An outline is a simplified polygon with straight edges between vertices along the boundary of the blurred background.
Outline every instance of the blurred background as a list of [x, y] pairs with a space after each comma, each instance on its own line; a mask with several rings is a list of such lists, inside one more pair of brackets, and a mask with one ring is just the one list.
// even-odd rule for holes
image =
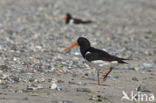
[[[156, 77], [156, 9], [156, 0], [0, 0], [0, 102], [7, 103], [13, 103], [21, 101], [26, 101], [30, 103], [49, 101], [56, 103], [59, 103], [59, 100], [66, 100], [70, 102], [63, 102], [66, 103], [90, 103], [94, 103], [98, 99], [97, 95], [101, 95], [102, 101], [114, 103], [116, 101], [121, 102], [120, 98], [122, 97], [122, 90], [128, 91], [135, 90], [141, 85], [156, 95], [155, 83]], [[73, 48], [71, 52], [65, 53], [64, 49], [75, 42], [79, 36], [83, 36], [87, 38], [92, 42], [92, 46], [105, 50], [111, 54], [126, 58], [130, 57], [134, 58], [128, 64], [120, 67], [116, 67], [115, 72], [111, 74], [110, 79], [104, 86], [100, 87], [95, 86], [90, 86], [87, 82], [96, 82], [96, 81], [87, 79], [82, 81], [79, 79], [87, 73], [90, 74], [93, 70], [88, 68], [85, 63], [79, 52], [79, 48]], [[84, 20], [91, 20], [94, 22], [86, 25], [80, 24], [72, 24], [66, 25], [63, 18], [66, 13], [70, 13], [73, 17], [80, 18]], [[55, 79], [65, 81], [61, 84], [59, 84], [63, 91], [59, 92], [57, 96], [53, 96], [57, 91], [49, 91], [49, 86], [51, 86], [51, 81]], [[91, 89], [92, 93], [81, 94], [73, 90], [78, 87], [85, 87]], [[27, 87], [33, 87], [32, 84], [41, 86], [42, 90], [37, 91], [37, 96], [33, 97], [34, 91], [26, 92], [29, 88]], [[72, 85], [68, 82], [73, 79], [82, 83]], [[92, 97], [95, 97], [95, 99], [88, 100]], [[74, 77], [73, 73], [79, 76]], [[35, 83], [36, 79], [39, 83]]]

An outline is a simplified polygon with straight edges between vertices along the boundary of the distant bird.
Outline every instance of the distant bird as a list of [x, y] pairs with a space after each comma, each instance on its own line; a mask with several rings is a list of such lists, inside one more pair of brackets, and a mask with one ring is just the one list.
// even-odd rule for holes
[[88, 64], [92, 67], [96, 68], [97, 70], [98, 85], [100, 85], [100, 80], [99, 73], [100, 69], [104, 69], [104, 66], [109, 66], [110, 68], [110, 69], [103, 78], [103, 81], [105, 81], [107, 77], [112, 70], [113, 68], [111, 67], [120, 64], [118, 63], [123, 64], [129, 64], [124, 61], [125, 60], [130, 60], [128, 59], [122, 58], [111, 55], [108, 53], [102, 50], [94, 48], [95, 47], [91, 47], [91, 45], [89, 41], [88, 39], [87, 41], [87, 39], [83, 37], [79, 37], [77, 41], [77, 42], [65, 49], [65, 51], [67, 51], [72, 48], [78, 45], [80, 46], [80, 50], [81, 54], [86, 61], [88, 61]]
[[93, 22], [90, 20], [85, 21], [80, 19], [75, 18], [74, 19], [70, 13], [67, 13], [64, 17], [65, 23], [68, 24], [73, 24], [71, 23], [76, 24], [88, 24]]

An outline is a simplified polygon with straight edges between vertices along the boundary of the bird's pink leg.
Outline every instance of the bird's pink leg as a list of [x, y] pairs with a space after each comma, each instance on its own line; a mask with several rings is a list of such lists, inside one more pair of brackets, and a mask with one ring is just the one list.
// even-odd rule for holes
[[98, 85], [102, 85], [100, 83], [100, 74], [98, 69], [97, 73], [98, 83]]
[[110, 67], [110, 69], [103, 78], [103, 82], [104, 81], [108, 78], [107, 77], [112, 70], [114, 68]]

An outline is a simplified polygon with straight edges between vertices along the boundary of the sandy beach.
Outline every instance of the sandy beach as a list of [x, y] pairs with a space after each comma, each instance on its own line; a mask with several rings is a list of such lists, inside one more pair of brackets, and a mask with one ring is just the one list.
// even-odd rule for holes
[[[77, 0], [0, 0], [0, 103], [156, 103], [156, 0]], [[105, 82], [102, 82], [103, 75], [109, 70], [106, 66], [101, 72], [101, 81], [102, 85], [98, 87], [97, 82], [96, 71], [88, 65], [79, 52], [79, 47], [75, 47], [68, 52], [63, 51], [65, 48], [76, 42], [77, 38], [82, 36], [90, 39], [92, 46], [106, 51], [113, 55], [125, 58], [132, 58], [132, 60], [126, 61], [129, 63], [113, 67], [113, 70]], [[80, 24], [78, 25], [72, 24], [66, 25], [63, 17], [67, 12], [71, 13], [73, 17], [80, 18], [84, 20], [92, 20], [93, 23], [84, 25]], [[127, 96], [125, 100], [124, 96]]]

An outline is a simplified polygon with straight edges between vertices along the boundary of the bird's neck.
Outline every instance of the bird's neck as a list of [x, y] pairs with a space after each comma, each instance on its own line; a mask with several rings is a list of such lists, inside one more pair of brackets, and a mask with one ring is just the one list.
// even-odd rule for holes
[[66, 21], [66, 24], [69, 24], [71, 22], [72, 18], [73, 17], [69, 17]]
[[85, 58], [85, 55], [88, 50], [89, 52], [89, 48], [85, 48], [81, 47], [80, 48], [81, 55]]

